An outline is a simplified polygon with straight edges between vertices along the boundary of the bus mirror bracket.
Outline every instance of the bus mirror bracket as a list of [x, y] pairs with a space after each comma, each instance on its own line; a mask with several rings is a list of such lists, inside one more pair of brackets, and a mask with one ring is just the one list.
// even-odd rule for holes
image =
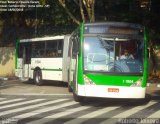
[[147, 50], [147, 58], [150, 58], [150, 51], [148, 47]]

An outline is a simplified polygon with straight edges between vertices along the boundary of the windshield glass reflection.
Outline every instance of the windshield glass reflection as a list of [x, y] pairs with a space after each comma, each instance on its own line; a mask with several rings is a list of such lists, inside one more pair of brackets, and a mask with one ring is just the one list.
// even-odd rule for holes
[[136, 73], [142, 73], [143, 69], [142, 62], [143, 61], [142, 56], [143, 41], [135, 39], [126, 39], [101, 37], [97, 36], [99, 37], [85, 37], [84, 40], [84, 70], [86, 71], [90, 71], [109, 72], [113, 72]]

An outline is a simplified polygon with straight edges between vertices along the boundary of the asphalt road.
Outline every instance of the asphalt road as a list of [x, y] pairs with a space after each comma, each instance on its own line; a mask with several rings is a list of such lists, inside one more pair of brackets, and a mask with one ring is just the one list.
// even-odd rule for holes
[[97, 124], [102, 123], [100, 124], [129, 123], [127, 124], [140, 123], [149, 122], [153, 123], [153, 121], [160, 124], [160, 100], [147, 99], [144, 101], [136, 101], [112, 99], [104, 99], [90, 98], [86, 99], [83, 103], [78, 103], [73, 100], [72, 96], [56, 95], [4, 95], [0, 95], [0, 123], [5, 124], [14, 124], [12, 123], [19, 124], [63, 124], [61, 123], [70, 124]]
[[[119, 99], [113, 99], [91, 98], [86, 98], [83, 103], [78, 103], [73, 100], [72, 94], [68, 92], [67, 88], [67, 84], [59, 82], [51, 82], [47, 81], [44, 86], [38, 86], [34, 85], [31, 81], [24, 82], [16, 80], [9, 80], [0, 82], [0, 124], [43, 124], [63, 124], [61, 123], [70, 124], [100, 124], [98, 123], [105, 124], [110, 124], [119, 123], [124, 124], [142, 123], [144, 124], [149, 123], [153, 123], [160, 124], [160, 106], [159, 87], [154, 84], [147, 87], [147, 93], [149, 94], [146, 99], [142, 101], [137, 100]], [[154, 93], [157, 93], [154, 97]]]
[[36, 86], [32, 81], [28, 81], [12, 80], [5, 80], [7, 81], [2, 81], [0, 84], [0, 94], [12, 94], [10, 95], [17, 94], [15, 95], [19, 94], [22, 95], [20, 94], [25, 94], [29, 95], [30, 93], [30, 95], [39, 94], [37, 95], [42, 94], [40, 95], [46, 94], [50, 95], [51, 94], [69, 94], [67, 87], [67, 84], [66, 83], [58, 82], [49, 81], [45, 81], [43, 86]]

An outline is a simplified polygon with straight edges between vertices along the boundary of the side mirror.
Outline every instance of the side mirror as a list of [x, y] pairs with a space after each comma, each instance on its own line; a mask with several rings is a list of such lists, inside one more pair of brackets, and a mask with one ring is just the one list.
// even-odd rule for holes
[[147, 49], [147, 58], [151, 57], [150, 56], [150, 51], [148, 47]]
[[79, 54], [80, 50], [80, 42], [77, 41], [76, 44], [75, 48], [76, 46], [75, 50], [75, 53], [78, 54]]

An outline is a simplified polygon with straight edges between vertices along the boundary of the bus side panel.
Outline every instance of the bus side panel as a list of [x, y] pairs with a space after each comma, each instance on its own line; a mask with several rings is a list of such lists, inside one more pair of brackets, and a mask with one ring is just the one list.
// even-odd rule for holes
[[21, 79], [26, 78], [30, 78], [31, 74], [31, 71], [30, 64], [24, 64], [23, 66], [23, 59], [21, 58], [19, 58], [17, 62], [17, 68], [15, 72], [15, 76], [21, 78]]
[[63, 53], [63, 58], [62, 65], [63, 63], [62, 68], [62, 78], [64, 82], [68, 82], [68, 76], [69, 62], [68, 63], [69, 60], [68, 55], [69, 41], [70, 36], [65, 36], [64, 40]]
[[42, 78], [45, 80], [51, 80], [62, 81], [62, 71], [51, 71], [43, 70], [42, 73]]
[[[30, 79], [31, 79], [35, 78], [33, 76], [34, 70], [30, 69]], [[31, 68], [31, 65], [30, 66]]]
[[15, 71], [15, 76], [21, 78], [22, 78], [22, 58], [18, 58], [17, 61], [17, 67]]
[[30, 78], [31, 69], [31, 65], [29, 64], [24, 64], [23, 71], [23, 78], [28, 78], [26, 79]]
[[39, 68], [42, 72], [42, 79], [51, 80], [55, 80], [62, 81], [62, 58], [35, 58], [31, 60], [31, 69], [34, 70], [35, 68]]

